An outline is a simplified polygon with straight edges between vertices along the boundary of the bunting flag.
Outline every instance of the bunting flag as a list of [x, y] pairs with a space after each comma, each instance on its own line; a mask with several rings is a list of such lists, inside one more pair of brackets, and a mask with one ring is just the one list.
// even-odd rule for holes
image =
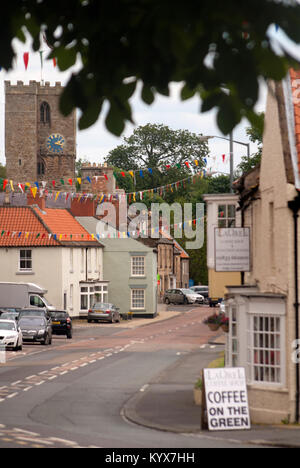
[[24, 64], [25, 66], [25, 70], [27, 70], [28, 66], [29, 58], [29, 54], [28, 52], [24, 52], [23, 57]]

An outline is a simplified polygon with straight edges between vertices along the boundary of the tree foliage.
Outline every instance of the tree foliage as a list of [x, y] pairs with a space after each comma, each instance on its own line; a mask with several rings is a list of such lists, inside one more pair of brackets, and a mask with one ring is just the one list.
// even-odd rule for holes
[[73, 73], [63, 93], [61, 100], [61, 110], [66, 115], [75, 107], [81, 109], [82, 113], [79, 123], [81, 129], [91, 126], [103, 111], [104, 102], [109, 103], [105, 121], [108, 130], [117, 135], [121, 135], [127, 121], [133, 122], [130, 100], [139, 83], [141, 87], [141, 99], [148, 104], [152, 104], [157, 94], [168, 96], [170, 82], [182, 82], [181, 98], [185, 100], [197, 95], [202, 99], [202, 112], [217, 108], [217, 122], [221, 131], [226, 135], [246, 116], [253, 125], [258, 119], [253, 107], [258, 100], [259, 78], [281, 80], [286, 74], [288, 67], [298, 65], [282, 44], [281, 50], [273, 48], [269, 34], [270, 27], [277, 25], [296, 43], [300, 43], [300, 6], [295, 0], [215, 0], [187, 1], [171, 0], [64, 0], [41, 1], [35, 0], [10, 0], [5, 6], [5, 13], [0, 18], [0, 65], [8, 71], [12, 66], [14, 55], [12, 44], [14, 38], [25, 40], [24, 29], [32, 36], [34, 50], [39, 50], [42, 31], [51, 47], [50, 57], [56, 57], [59, 69], [65, 71], [75, 64], [77, 58], [81, 59], [82, 65], [78, 72]]
[[[257, 152], [253, 154], [248, 158], [248, 156], [243, 156], [240, 163], [237, 168], [236, 177], [240, 177], [243, 174], [249, 171], [259, 164], [260, 164], [262, 155], [263, 135], [263, 128], [255, 126], [247, 127], [246, 132], [249, 137], [250, 141], [257, 144]], [[260, 116], [263, 122], [265, 114], [261, 112]]]
[[[123, 138], [124, 143], [111, 150], [107, 157], [106, 161], [110, 166], [117, 167], [125, 171], [135, 171], [134, 185], [137, 190], [159, 187], [187, 178], [191, 175], [193, 170], [198, 170], [205, 165], [205, 159], [209, 153], [207, 142], [202, 140], [200, 135], [197, 135], [186, 130], [174, 130], [165, 125], [153, 124], [147, 124], [147, 125], [136, 128], [131, 136]], [[122, 184], [122, 179], [118, 178], [119, 186], [125, 189]], [[142, 178], [140, 175], [140, 170], [142, 170]], [[189, 162], [189, 167], [185, 164]], [[194, 164], [197, 160], [198, 165]]]

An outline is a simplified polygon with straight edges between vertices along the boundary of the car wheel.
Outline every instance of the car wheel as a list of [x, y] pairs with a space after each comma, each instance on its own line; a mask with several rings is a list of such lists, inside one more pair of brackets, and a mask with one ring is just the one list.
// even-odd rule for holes
[[49, 337], [48, 334], [44, 341], [42, 341], [42, 345], [49, 345], [50, 344], [49, 341]]
[[165, 300], [165, 304], [169, 305], [170, 303], [170, 301], [167, 297]]
[[67, 339], [72, 339], [72, 332], [69, 332], [67, 335]]

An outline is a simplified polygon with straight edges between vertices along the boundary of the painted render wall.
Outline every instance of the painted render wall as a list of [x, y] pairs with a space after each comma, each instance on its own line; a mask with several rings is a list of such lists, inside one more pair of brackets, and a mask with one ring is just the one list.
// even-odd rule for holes
[[[0, 281], [23, 282], [29, 282], [38, 284], [48, 290], [46, 297], [50, 303], [59, 308], [63, 308], [64, 304], [64, 293], [67, 293], [67, 308], [71, 316], [79, 317], [80, 313], [80, 281], [86, 281], [85, 265], [86, 267], [85, 258], [86, 252], [85, 248], [77, 247], [51, 247], [47, 248], [39, 247], [31, 248], [32, 252], [32, 264], [33, 268], [31, 272], [19, 272], [19, 248], [0, 248]], [[103, 248], [89, 248], [91, 255], [91, 269], [88, 268], [88, 280], [103, 280]], [[71, 283], [73, 286], [73, 307], [71, 304]], [[71, 264], [71, 250], [73, 253], [73, 268]]]
[[[142, 315], [147, 315], [155, 316], [157, 313], [157, 256], [153, 249], [147, 247], [136, 240], [127, 238], [128, 239], [101, 239], [101, 243], [105, 245], [103, 262], [104, 264], [104, 278], [109, 281], [109, 301], [113, 303], [120, 308], [120, 313], [127, 313], [132, 311], [135, 316]], [[137, 311], [131, 309], [131, 289], [136, 288], [145, 288], [146, 306], [144, 310]], [[140, 255], [145, 255], [145, 277], [137, 278], [131, 276], [131, 259], [135, 254]]]
[[258, 284], [260, 292], [267, 293], [276, 293], [286, 295], [286, 324], [284, 340], [286, 344], [285, 355], [285, 368], [286, 382], [284, 387], [253, 385], [249, 388], [249, 400], [254, 420], [258, 422], [264, 422], [275, 423], [293, 416], [294, 412], [295, 380], [295, 365], [292, 361], [292, 342], [295, 336], [294, 313], [294, 303], [293, 228], [292, 214], [287, 205], [288, 201], [295, 197], [296, 191], [293, 185], [287, 183], [285, 172], [283, 152], [280, 130], [277, 102], [271, 93], [268, 93], [265, 128], [263, 143], [263, 150], [260, 174], [260, 197], [245, 211], [245, 226], [250, 226], [252, 234], [251, 242], [252, 258], [252, 271], [245, 274], [245, 284]]

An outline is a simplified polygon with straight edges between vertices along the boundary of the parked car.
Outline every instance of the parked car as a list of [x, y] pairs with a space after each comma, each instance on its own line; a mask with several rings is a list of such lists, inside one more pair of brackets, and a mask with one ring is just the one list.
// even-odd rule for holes
[[19, 310], [19, 315], [18, 320], [19, 320], [24, 317], [43, 317], [51, 324], [52, 321], [50, 313], [47, 309], [37, 308], [39, 309], [31, 308], [25, 308]]
[[114, 305], [110, 303], [105, 303], [97, 302], [99, 303], [95, 303], [92, 309], [88, 310], [88, 314], [87, 319], [90, 324], [92, 320], [96, 321], [100, 321], [102, 320], [107, 321], [111, 323], [116, 322], [120, 322], [120, 313], [118, 308]]
[[5, 310], [1, 309], [0, 318], [2, 320], [11, 320], [18, 321], [19, 315], [19, 311], [18, 309], [12, 310], [14, 309], [9, 309]]
[[11, 348], [16, 351], [22, 350], [23, 339], [22, 332], [18, 324], [13, 320], [4, 320], [0, 319], [0, 347]]
[[208, 286], [198, 285], [200, 286], [194, 286], [190, 287], [190, 289], [199, 294], [203, 296], [204, 298], [204, 302], [206, 303], [210, 302], [208, 300], [209, 294], [209, 290]]
[[203, 296], [196, 293], [190, 289], [170, 289], [165, 292], [163, 300], [166, 304], [174, 303], [175, 304], [187, 304], [202, 303], [204, 302], [204, 298]]
[[68, 339], [72, 339], [72, 321], [67, 311], [61, 310], [56, 310], [54, 311], [50, 311], [51, 318], [52, 322], [52, 334], [59, 335], [66, 335]]
[[18, 324], [22, 332], [23, 338], [23, 342], [39, 342], [44, 345], [50, 345], [52, 342], [52, 327], [45, 317], [41, 316], [24, 316], [20, 318]]

